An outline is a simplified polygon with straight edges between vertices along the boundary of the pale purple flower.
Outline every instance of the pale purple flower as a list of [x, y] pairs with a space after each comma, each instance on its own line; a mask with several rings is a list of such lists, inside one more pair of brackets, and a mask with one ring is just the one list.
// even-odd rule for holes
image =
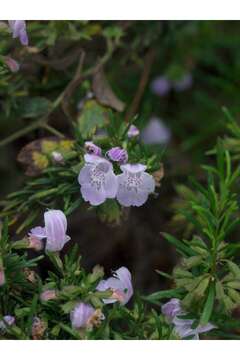
[[28, 37], [26, 29], [26, 22], [23, 20], [12, 20], [8, 21], [10, 29], [13, 35], [13, 38], [19, 38], [20, 41], [22, 45], [27, 46], [28, 44]]
[[85, 154], [84, 158], [86, 163], [81, 170], [78, 177], [78, 181], [81, 186], [81, 193], [84, 200], [90, 202], [90, 204], [96, 206], [101, 204], [108, 198], [115, 198], [117, 192], [118, 184], [117, 178], [113, 171], [112, 164], [107, 160], [101, 157], [95, 155]]
[[60, 250], [64, 247], [65, 243], [69, 241], [70, 237], [66, 235], [67, 227], [67, 220], [65, 214], [60, 210], [49, 210], [44, 213], [44, 219], [45, 227], [36, 227], [31, 230], [29, 236], [33, 236], [40, 239], [46, 238], [46, 250], [55, 252]]
[[14, 317], [10, 315], [7, 315], [2, 318], [4, 319], [0, 321], [0, 331], [4, 332], [6, 330], [7, 326], [13, 326], [15, 323], [15, 317]]
[[163, 305], [162, 304], [161, 310], [164, 316], [170, 321], [172, 321], [175, 316], [181, 314], [182, 312], [181, 304], [179, 299], [175, 298], [172, 298], [172, 299]]
[[1, 267], [0, 270], [0, 286], [3, 286], [4, 285], [6, 281], [5, 277], [5, 273], [3, 269]]
[[77, 304], [73, 310], [71, 311], [70, 316], [71, 324], [74, 329], [78, 329], [85, 328], [91, 329], [94, 325], [99, 325], [101, 321], [105, 318], [100, 309], [95, 309], [90, 305], [82, 302]]
[[144, 144], [150, 145], [157, 144], [167, 144], [169, 141], [171, 137], [171, 133], [168, 127], [166, 127], [166, 126], [162, 120], [156, 117], [152, 117], [149, 121], [148, 125], [144, 128], [141, 134], [141, 140], [142, 140]]
[[8, 56], [7, 55], [4, 59], [5, 64], [7, 65], [10, 70], [14, 73], [19, 71], [20, 67], [19, 63], [15, 60], [12, 58]]
[[180, 338], [192, 337], [193, 340], [199, 340], [199, 334], [207, 332], [217, 327], [210, 323], [209, 323], [204, 326], [199, 325], [195, 328], [192, 328], [192, 326], [195, 321], [196, 320], [188, 319], [181, 319], [176, 316], [173, 320], [174, 328], [175, 332], [177, 333]]
[[40, 297], [41, 301], [45, 302], [51, 300], [53, 300], [57, 298], [57, 291], [54, 289], [50, 289], [43, 291], [40, 295]]
[[177, 335], [181, 338], [192, 337], [192, 339], [197, 340], [199, 339], [199, 334], [202, 333], [207, 332], [217, 327], [210, 323], [206, 324], [208, 325], [202, 326], [198, 325], [196, 328], [192, 328], [195, 321], [194, 319], [184, 319], [180, 317], [186, 316], [186, 312], [182, 309], [180, 300], [172, 297], [172, 299], [163, 305], [162, 304], [161, 310], [164, 316], [166, 316], [167, 320], [174, 325], [174, 330]]
[[189, 73], [185, 73], [182, 78], [176, 81], [173, 81], [172, 84], [173, 88], [178, 92], [179, 92], [187, 90], [192, 87], [193, 81], [192, 75]]
[[118, 200], [120, 204], [127, 207], [132, 206], [140, 206], [144, 204], [147, 200], [150, 193], [154, 192], [155, 186], [155, 182], [153, 176], [145, 172], [147, 166], [140, 164], [127, 164], [120, 167], [123, 173], [117, 176], [118, 182], [117, 200]]
[[171, 82], [167, 77], [163, 76], [159, 76], [152, 81], [151, 85], [151, 89], [153, 93], [159, 96], [164, 96], [168, 94], [171, 89]]
[[107, 153], [107, 155], [111, 161], [119, 162], [119, 163], [123, 164], [127, 162], [128, 160], [128, 154], [126, 150], [122, 148], [118, 147], [112, 147]]
[[131, 125], [128, 130], [128, 133], [127, 134], [129, 138], [133, 138], [139, 136], [140, 132], [138, 128], [134, 125]]
[[86, 141], [84, 145], [85, 149], [88, 154], [96, 155], [97, 156], [101, 156], [102, 150], [101, 152], [101, 148], [96, 145], [92, 142], [90, 141]]
[[101, 280], [98, 285], [96, 289], [99, 291], [104, 291], [109, 289], [113, 291], [112, 295], [111, 297], [107, 299], [102, 299], [105, 304], [115, 303], [114, 302], [118, 301], [123, 305], [124, 305], [129, 301], [133, 294], [133, 290], [131, 274], [127, 268], [125, 267], [121, 267], [112, 274], [114, 275], [106, 280]]

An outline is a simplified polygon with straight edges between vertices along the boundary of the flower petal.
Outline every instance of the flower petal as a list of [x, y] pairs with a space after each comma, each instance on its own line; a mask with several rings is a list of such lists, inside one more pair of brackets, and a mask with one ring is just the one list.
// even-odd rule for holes
[[91, 205], [96, 206], [101, 204], [106, 200], [106, 196], [105, 192], [102, 187], [99, 190], [97, 189], [93, 186], [89, 184], [85, 184], [81, 186], [81, 193], [84, 200], [90, 202]]
[[46, 237], [47, 235], [46, 236], [46, 231], [45, 227], [38, 226], [33, 228], [30, 231], [29, 235], [32, 235], [39, 239], [42, 239]]

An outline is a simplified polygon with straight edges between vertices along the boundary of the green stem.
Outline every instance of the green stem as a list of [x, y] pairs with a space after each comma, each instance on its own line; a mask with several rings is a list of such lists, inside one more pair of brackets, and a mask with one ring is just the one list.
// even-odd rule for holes
[[42, 125], [42, 129], [43, 128], [47, 130], [51, 133], [55, 135], [60, 138], [64, 138], [65, 137], [64, 134], [63, 134], [59, 131], [54, 128], [46, 123]]

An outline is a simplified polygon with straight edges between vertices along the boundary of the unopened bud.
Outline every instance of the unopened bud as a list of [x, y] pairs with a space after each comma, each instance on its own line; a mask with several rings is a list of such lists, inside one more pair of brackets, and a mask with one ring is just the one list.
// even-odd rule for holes
[[46, 301], [53, 300], [57, 298], [57, 294], [56, 290], [52, 289], [48, 289], [50, 290], [46, 290], [41, 293], [40, 296], [41, 301]]
[[35, 235], [30, 235], [29, 238], [29, 243], [28, 248], [38, 251], [41, 251], [44, 247], [44, 245], [42, 239], [40, 239], [34, 236]]

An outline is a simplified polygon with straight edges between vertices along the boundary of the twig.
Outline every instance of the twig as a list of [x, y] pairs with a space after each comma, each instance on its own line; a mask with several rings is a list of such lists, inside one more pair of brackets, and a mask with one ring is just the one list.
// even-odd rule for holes
[[77, 68], [75, 74], [73, 78], [67, 86], [63, 92], [61, 101], [62, 109], [67, 118], [71, 121], [72, 121], [72, 117], [71, 113], [69, 109], [69, 99], [76, 88], [82, 81], [82, 69], [85, 57], [85, 52], [82, 50]]
[[151, 68], [153, 64], [155, 56], [155, 51], [156, 50], [152, 49], [146, 54], [142, 75], [140, 79], [138, 87], [132, 102], [125, 116], [125, 121], [128, 122], [136, 113], [138, 109], [148, 81], [151, 70]]
[[64, 138], [66, 136], [59, 131], [46, 123], [45, 122], [42, 126], [42, 128], [46, 129], [47, 130], [54, 135], [55, 135], [60, 138]]

